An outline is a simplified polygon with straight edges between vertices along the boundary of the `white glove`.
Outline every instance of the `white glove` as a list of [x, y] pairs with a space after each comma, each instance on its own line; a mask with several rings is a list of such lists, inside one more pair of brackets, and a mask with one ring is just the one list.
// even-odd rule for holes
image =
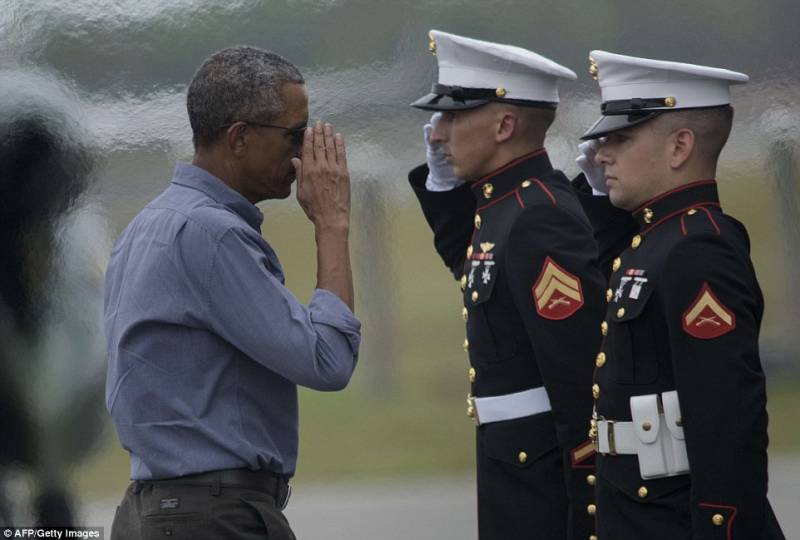
[[429, 170], [429, 174], [426, 180], [426, 189], [430, 191], [449, 191], [465, 183], [456, 177], [453, 167], [446, 160], [441, 144], [437, 143], [432, 143], [430, 139], [432, 131], [441, 117], [441, 113], [436, 113], [432, 115], [429, 123], [425, 124], [423, 129], [426, 148], [426, 160]]
[[576, 159], [576, 163], [584, 174], [591, 188], [594, 195], [607, 195], [607, 189], [605, 183], [604, 166], [599, 164], [595, 161], [595, 157], [599, 149], [599, 142], [596, 140], [589, 140], [578, 145], [578, 149], [581, 153]]

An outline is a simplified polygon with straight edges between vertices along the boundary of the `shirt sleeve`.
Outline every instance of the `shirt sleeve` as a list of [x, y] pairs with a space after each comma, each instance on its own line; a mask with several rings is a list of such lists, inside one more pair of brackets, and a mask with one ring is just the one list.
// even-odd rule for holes
[[318, 390], [339, 390], [346, 386], [356, 365], [360, 340], [360, 323], [346, 305], [330, 291], [315, 289], [309, 307], [302, 305], [271, 271], [263, 240], [255, 231], [233, 228], [225, 232], [217, 244], [201, 294], [205, 296], [206, 316], [212, 330], [252, 359], [294, 383]]
[[529, 207], [514, 223], [509, 238], [509, 250], [506, 255], [508, 278], [516, 307], [524, 323], [550, 401], [563, 461], [566, 489], [570, 501], [568, 515], [572, 538], [589, 538], [595, 521], [586, 508], [594, 502], [593, 489], [585, 479], [594, 470], [594, 450], [588, 438], [589, 423], [592, 407], [591, 385], [594, 359], [601, 339], [600, 325], [605, 308], [602, 296], [603, 278], [597, 266], [597, 255], [590, 229], [558, 207]]
[[760, 291], [747, 255], [713, 234], [699, 234], [688, 237], [671, 251], [664, 269], [665, 313], [669, 335], [671, 360], [673, 366], [691, 475], [691, 510], [694, 538], [760, 538], [764, 528], [767, 500], [767, 425], [765, 379], [760, 363], [758, 348], [759, 327], [763, 306]]

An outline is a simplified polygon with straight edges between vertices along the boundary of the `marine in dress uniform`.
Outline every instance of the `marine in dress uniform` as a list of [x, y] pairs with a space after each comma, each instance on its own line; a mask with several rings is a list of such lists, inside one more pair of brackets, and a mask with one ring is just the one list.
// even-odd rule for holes
[[[744, 225], [722, 211], [715, 179], [688, 177], [676, 187], [627, 207], [638, 227], [627, 248], [612, 261], [606, 299], [608, 303], [605, 319], [595, 331], [604, 338], [595, 356], [596, 369], [591, 389], [595, 405], [589, 433], [597, 443], [597, 533], [600, 540], [637, 539], [706, 539], [747, 540], [784, 538], [767, 499], [767, 422], [765, 380], [758, 353], [758, 338], [764, 303], [749, 253], [750, 242]], [[720, 69], [624, 56], [600, 51], [591, 52], [591, 73], [597, 76], [602, 93], [602, 116], [583, 138], [601, 139], [596, 162], [605, 166], [612, 203], [617, 189], [631, 178], [616, 178], [614, 157], [625, 150], [603, 150], [609, 143], [621, 148], [659, 118], [680, 111], [687, 119], [715, 108], [730, 108], [730, 85], [747, 82], [747, 75]], [[650, 155], [635, 155], [641, 161], [658, 160], [657, 149]], [[635, 180], [644, 183], [656, 181], [645, 176]], [[589, 183], [602, 190], [602, 180]]]
[[[409, 180], [433, 233], [436, 249], [459, 283], [463, 296], [469, 383], [468, 414], [476, 422], [479, 539], [589, 539], [594, 533], [594, 451], [585, 429], [592, 398], [584, 391], [592, 377], [591, 357], [599, 346], [600, 334], [586, 337], [588, 327], [597, 327], [605, 309], [604, 280], [597, 264], [597, 251], [590, 225], [564, 173], [554, 169], [544, 148], [535, 148], [474, 180], [442, 187], [442, 176], [449, 174], [429, 142], [427, 164], [410, 171]], [[432, 31], [430, 46], [439, 63], [439, 80], [431, 93], [413, 104], [416, 108], [457, 114], [498, 102], [520, 106], [554, 109], [558, 101], [557, 82], [560, 78], [574, 79], [574, 73], [547, 59], [523, 49]]]

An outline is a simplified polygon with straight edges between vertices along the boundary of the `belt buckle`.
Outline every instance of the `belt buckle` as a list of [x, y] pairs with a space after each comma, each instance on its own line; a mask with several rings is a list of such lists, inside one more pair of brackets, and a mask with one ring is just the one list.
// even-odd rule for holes
[[612, 456], [617, 455], [616, 450], [615, 441], [614, 426], [616, 422], [612, 420], [607, 420], [607, 438], [609, 452], [607, 453]]
[[468, 404], [467, 412], [467, 416], [473, 419], [476, 426], [480, 426], [481, 425], [479, 417], [478, 410], [476, 405], [475, 398], [470, 392], [467, 397], [467, 406]]

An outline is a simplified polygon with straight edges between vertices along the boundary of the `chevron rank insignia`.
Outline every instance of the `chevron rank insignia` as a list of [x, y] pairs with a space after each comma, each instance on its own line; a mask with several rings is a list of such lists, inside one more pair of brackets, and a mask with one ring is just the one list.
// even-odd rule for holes
[[571, 316], [582, 306], [584, 302], [580, 280], [556, 264], [551, 258], [547, 257], [544, 262], [542, 270], [532, 289], [536, 311], [541, 317], [552, 320], [562, 320]]
[[700, 292], [692, 304], [682, 316], [682, 324], [684, 331], [695, 338], [704, 339], [713, 339], [721, 336], [733, 330], [736, 326], [734, 313], [718, 300], [708, 284], [704, 283]]

